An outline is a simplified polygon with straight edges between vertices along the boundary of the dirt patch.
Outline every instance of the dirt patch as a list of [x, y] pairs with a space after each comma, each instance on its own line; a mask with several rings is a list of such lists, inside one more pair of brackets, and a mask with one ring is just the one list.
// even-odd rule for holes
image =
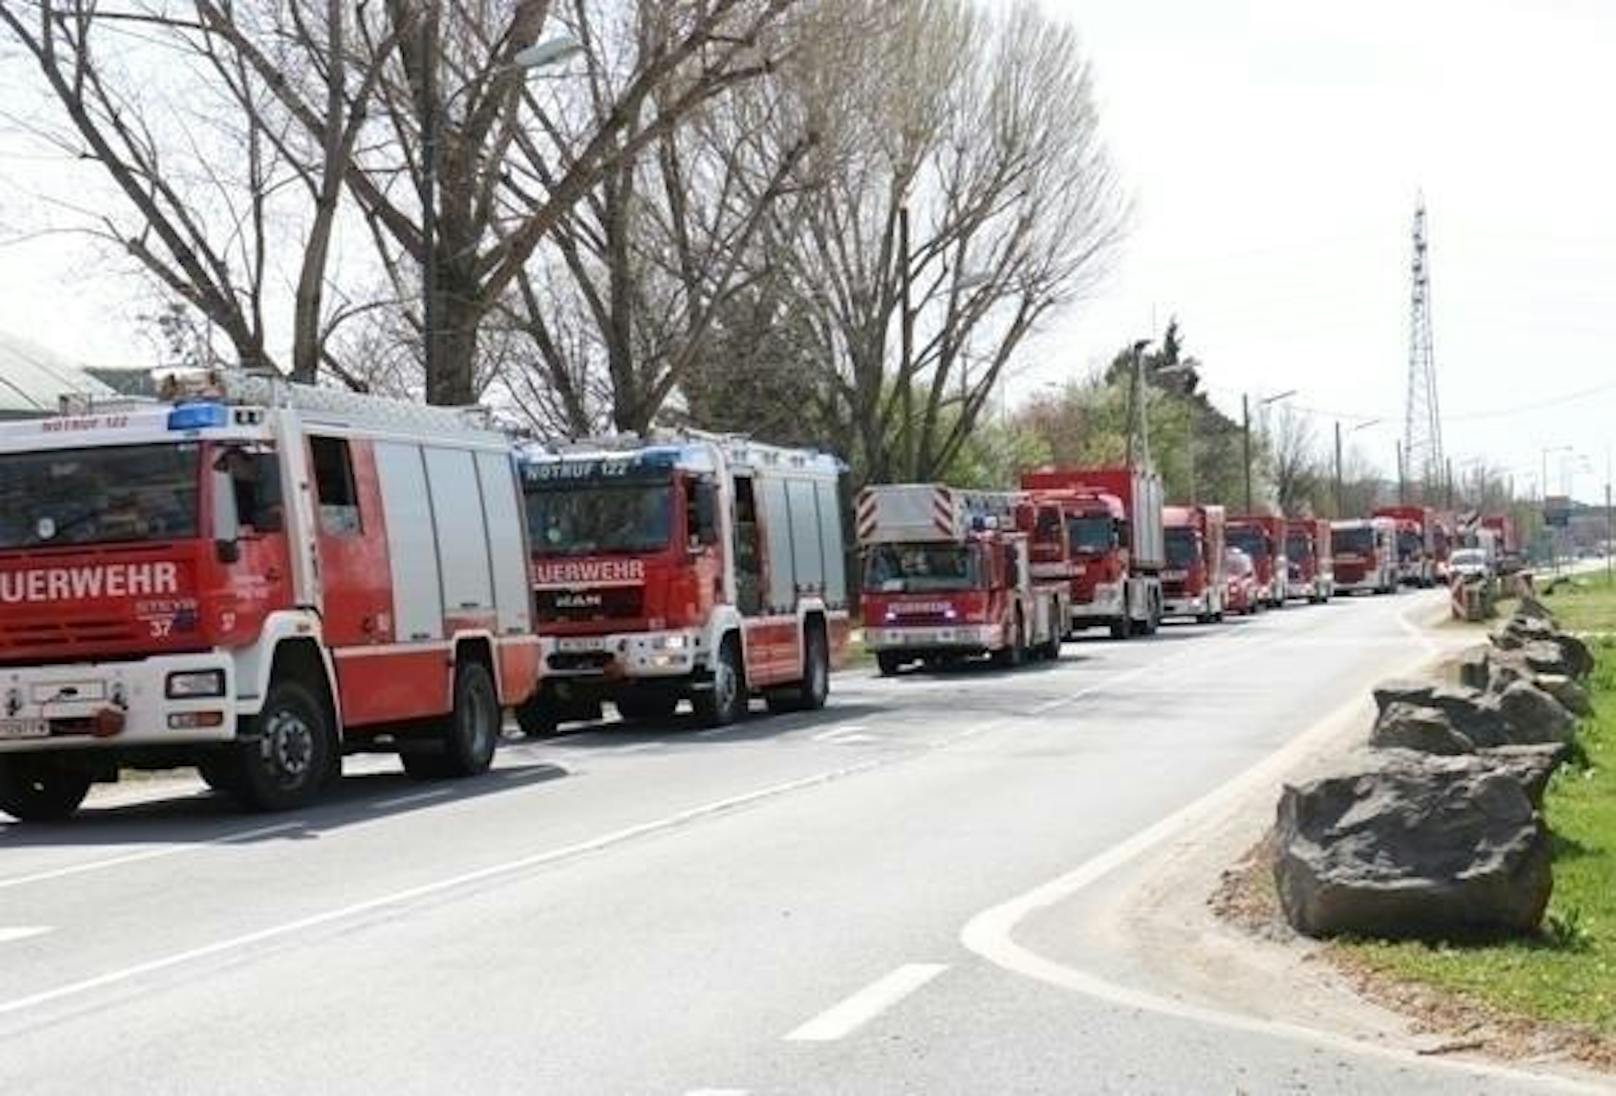
[[1570, 1059], [1602, 1072], [1616, 1073], [1616, 1039], [1577, 1025], [1536, 1020], [1514, 1015], [1463, 994], [1402, 980], [1380, 971], [1349, 947], [1329, 942], [1321, 947], [1297, 934], [1285, 920], [1278, 901], [1271, 866], [1276, 844], [1272, 829], [1222, 873], [1206, 904], [1214, 915], [1245, 934], [1271, 944], [1286, 944], [1297, 950], [1301, 962], [1322, 962], [1343, 976], [1347, 984], [1364, 999], [1406, 1017], [1414, 1033], [1435, 1038], [1418, 1052], [1431, 1055], [1477, 1051], [1507, 1061], [1528, 1062]]

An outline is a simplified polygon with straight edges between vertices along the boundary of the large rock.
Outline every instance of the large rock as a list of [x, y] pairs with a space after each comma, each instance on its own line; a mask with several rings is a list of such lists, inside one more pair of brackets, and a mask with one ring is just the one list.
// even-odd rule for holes
[[1513, 616], [1546, 621], [1552, 624], [1557, 624], [1555, 615], [1543, 602], [1530, 593], [1520, 598]]
[[1370, 736], [1370, 745], [1377, 748], [1400, 748], [1440, 755], [1455, 755], [1475, 752], [1475, 744], [1456, 728], [1451, 718], [1441, 709], [1397, 701], [1389, 704], [1379, 715]]
[[1588, 716], [1593, 714], [1592, 702], [1588, 692], [1581, 684], [1567, 676], [1548, 674], [1543, 674], [1536, 677], [1535, 684], [1561, 704], [1567, 710], [1577, 716]]
[[1527, 933], [1538, 927], [1552, 887], [1548, 836], [1519, 780], [1479, 754], [1443, 757], [1403, 750], [1372, 750], [1352, 754], [1337, 772], [1283, 791], [1278, 810], [1275, 878], [1281, 904], [1290, 923], [1300, 932], [1316, 936], [1343, 934], [1441, 939], [1478, 934]]
[[1458, 679], [1461, 687], [1484, 691], [1489, 687], [1492, 677], [1492, 663], [1489, 647], [1479, 646], [1462, 652], [1458, 661]]
[[1570, 743], [1575, 732], [1576, 718], [1552, 696], [1527, 680], [1512, 682], [1496, 698], [1496, 702], [1509, 728], [1509, 744]]
[[1533, 641], [1552, 638], [1559, 634], [1557, 628], [1551, 621], [1534, 617], [1520, 616], [1512, 616], [1497, 630], [1489, 636], [1494, 645], [1502, 649], [1515, 649]]
[[1474, 688], [1448, 685], [1435, 680], [1399, 679], [1381, 683], [1374, 688], [1373, 695], [1380, 713], [1384, 713], [1391, 703], [1404, 703], [1419, 707], [1438, 709], [1447, 715], [1457, 730], [1478, 746], [1496, 746], [1509, 744], [1515, 741], [1500, 709], [1497, 698]]
[[1491, 748], [1478, 752], [1484, 760], [1519, 783], [1534, 808], [1541, 809], [1544, 796], [1550, 779], [1558, 768], [1569, 757], [1570, 748], [1562, 744], [1541, 744], [1537, 745], [1519, 745]]

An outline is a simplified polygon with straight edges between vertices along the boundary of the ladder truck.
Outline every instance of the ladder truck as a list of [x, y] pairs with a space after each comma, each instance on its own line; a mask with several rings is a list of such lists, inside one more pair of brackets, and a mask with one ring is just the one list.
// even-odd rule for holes
[[257, 809], [288, 809], [308, 803], [338, 776], [345, 752], [394, 751], [415, 778], [467, 776], [489, 768], [501, 733], [503, 709], [527, 702], [541, 673], [541, 641], [533, 627], [519, 484], [509, 439], [456, 411], [326, 390], [236, 373], [194, 371], [170, 379], [165, 400], [73, 407], [61, 415], [0, 425], [0, 810], [24, 821], [59, 819], [76, 811], [93, 782], [116, 780], [122, 769], [197, 766], [206, 782]]
[[999, 666], [1014, 667], [1031, 658], [1058, 659], [1068, 612], [1068, 595], [1060, 584], [1034, 578], [1027, 527], [1037, 519], [1025, 493], [961, 490], [938, 484], [892, 484], [867, 487], [856, 500], [857, 535], [863, 563], [863, 610], [866, 646], [875, 652], [881, 674], [891, 676], [911, 661], [937, 667], [984, 654]]

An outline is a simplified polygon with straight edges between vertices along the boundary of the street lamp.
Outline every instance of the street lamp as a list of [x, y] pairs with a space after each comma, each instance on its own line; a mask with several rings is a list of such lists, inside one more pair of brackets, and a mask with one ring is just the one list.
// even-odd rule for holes
[[[1335, 424], [1335, 436], [1334, 489], [1336, 512], [1338, 518], [1345, 518], [1343, 495], [1343, 433], [1338, 419]], [[1378, 424], [1384, 420], [1375, 418], [1358, 424], [1346, 432], [1349, 435]]]
[[[1192, 505], [1198, 502], [1195, 442], [1195, 411], [1192, 404], [1188, 417], [1188, 456], [1189, 500]], [[1191, 360], [1179, 362], [1164, 366], [1156, 370], [1156, 377], [1177, 376], [1193, 372], [1197, 363]], [[1145, 410], [1148, 419], [1148, 401]]]
[[[423, 113], [421, 131], [422, 181], [421, 186], [423, 267], [422, 276], [422, 328], [425, 371], [428, 382], [428, 400], [432, 403], [432, 386], [436, 379], [437, 289], [438, 276], [436, 191], [439, 171], [438, 122], [435, 81], [437, 59], [436, 44], [436, 17], [421, 19], [422, 91]], [[529, 72], [558, 64], [584, 50], [582, 44], [570, 35], [559, 35], [524, 48], [513, 55], [512, 64], [495, 69], [495, 74]]]
[[[1250, 403], [1248, 395], [1242, 393], [1242, 419], [1245, 493], [1245, 514], [1253, 513], [1252, 462], [1250, 419]], [[1273, 403], [1296, 395], [1298, 390], [1292, 389], [1257, 401], [1259, 409], [1264, 408]]]

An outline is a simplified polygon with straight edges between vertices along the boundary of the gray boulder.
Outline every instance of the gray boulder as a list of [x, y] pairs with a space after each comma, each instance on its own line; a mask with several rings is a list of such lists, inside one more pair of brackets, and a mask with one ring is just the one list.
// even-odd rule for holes
[[1374, 688], [1373, 695], [1380, 713], [1384, 713], [1390, 704], [1399, 702], [1419, 707], [1438, 709], [1448, 716], [1457, 730], [1478, 746], [1492, 746], [1505, 745], [1515, 741], [1500, 709], [1497, 698], [1478, 689], [1464, 686], [1452, 686], [1433, 680], [1399, 679], [1381, 683]]
[[1292, 926], [1308, 936], [1351, 934], [1400, 938], [1442, 939], [1479, 934], [1529, 933], [1538, 927], [1552, 888], [1548, 835], [1519, 780], [1480, 755], [1438, 756], [1405, 750], [1373, 750], [1350, 754], [1339, 771], [1283, 791], [1278, 810], [1274, 874], [1281, 905]]
[[1495, 649], [1488, 653], [1487, 662], [1488, 681], [1485, 687], [1489, 692], [1500, 693], [1510, 684], [1519, 680], [1533, 681], [1537, 673], [1528, 664], [1522, 650], [1501, 650]]
[[1572, 714], [1548, 693], [1526, 680], [1511, 683], [1496, 696], [1496, 703], [1509, 728], [1509, 744], [1570, 743], [1574, 734], [1576, 721]]
[[1576, 681], [1567, 676], [1551, 674], [1542, 674], [1537, 676], [1535, 685], [1551, 696], [1573, 715], [1586, 716], [1593, 714], [1591, 699], [1586, 689]]
[[1541, 809], [1544, 795], [1551, 777], [1570, 755], [1570, 748], [1562, 744], [1541, 744], [1537, 745], [1519, 745], [1491, 748], [1479, 752], [1479, 756], [1496, 768], [1518, 782], [1534, 808]]
[[1545, 621], [1551, 624], [1558, 623], [1552, 611], [1540, 600], [1532, 595], [1528, 594], [1520, 598], [1513, 616]]
[[1397, 701], [1389, 704], [1379, 715], [1370, 736], [1369, 744], [1376, 748], [1401, 748], [1438, 755], [1455, 755], [1475, 752], [1475, 744], [1456, 728], [1451, 718], [1443, 710]]
[[1514, 649], [1536, 640], [1551, 639], [1559, 634], [1557, 628], [1551, 621], [1533, 617], [1513, 616], [1507, 620], [1501, 628], [1491, 634], [1490, 638], [1494, 645], [1502, 649]]
[[1483, 691], [1489, 687], [1492, 675], [1490, 652], [1488, 647], [1480, 646], [1466, 650], [1460, 656], [1458, 662], [1458, 680], [1462, 687]]

